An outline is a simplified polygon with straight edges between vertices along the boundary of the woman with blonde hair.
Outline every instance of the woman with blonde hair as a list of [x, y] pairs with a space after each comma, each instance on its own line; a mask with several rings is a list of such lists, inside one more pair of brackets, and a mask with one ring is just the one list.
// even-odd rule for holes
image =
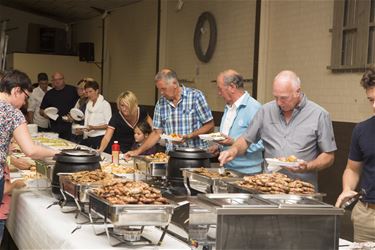
[[104, 136], [99, 147], [98, 151], [110, 153], [111, 151], [111, 146], [114, 141], [118, 141], [120, 145], [120, 150], [124, 153], [130, 150], [135, 141], [134, 140], [134, 129], [139, 121], [147, 121], [152, 127], [152, 120], [148, 113], [146, 109], [138, 106], [138, 102], [137, 98], [133, 92], [129, 91], [125, 91], [120, 94], [117, 99], [117, 104], [118, 112], [114, 112], [110, 120]]

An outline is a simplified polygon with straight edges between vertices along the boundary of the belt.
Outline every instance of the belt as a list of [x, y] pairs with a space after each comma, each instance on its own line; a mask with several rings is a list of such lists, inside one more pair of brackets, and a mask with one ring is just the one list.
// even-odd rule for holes
[[373, 203], [369, 203], [361, 201], [366, 208], [374, 209], [375, 211], [375, 204]]

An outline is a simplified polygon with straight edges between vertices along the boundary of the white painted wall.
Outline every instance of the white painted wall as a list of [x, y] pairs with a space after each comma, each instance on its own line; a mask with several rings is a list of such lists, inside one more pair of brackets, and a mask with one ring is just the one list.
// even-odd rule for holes
[[20, 70], [25, 72], [31, 78], [32, 82], [37, 82], [37, 77], [38, 73], [43, 72], [47, 73], [50, 80], [52, 74], [57, 71], [63, 73], [65, 77], [65, 82], [75, 86], [78, 81], [84, 77], [92, 75], [92, 69], [89, 64], [84, 62], [80, 62], [77, 56], [49, 55], [40, 54], [18, 53], [14, 53], [10, 55], [10, 59], [9, 61], [11, 68]]
[[5, 20], [9, 19], [9, 22], [7, 24], [7, 29], [11, 29], [6, 33], [9, 35], [8, 48], [8, 53], [19, 52], [26, 52], [27, 39], [28, 33], [28, 27], [29, 23], [33, 23], [45, 25], [51, 27], [53, 27], [65, 29], [65, 24], [61, 22], [56, 21], [52, 19], [28, 13], [29, 12], [20, 11], [6, 6], [0, 5], [0, 20]]
[[326, 68], [330, 65], [331, 45], [331, 34], [328, 30], [332, 27], [333, 11], [333, 1], [319, 0], [295, 0], [291, 1], [277, 0], [262, 1], [262, 23], [260, 47], [261, 55], [261, 91], [264, 102], [272, 99], [271, 87], [274, 76], [283, 69], [289, 69], [294, 71], [300, 76], [302, 83], [302, 90], [307, 94], [308, 98], [316, 102], [329, 111], [334, 121], [358, 122], [370, 116], [372, 112], [364, 92], [359, 83], [362, 73], [333, 73]]

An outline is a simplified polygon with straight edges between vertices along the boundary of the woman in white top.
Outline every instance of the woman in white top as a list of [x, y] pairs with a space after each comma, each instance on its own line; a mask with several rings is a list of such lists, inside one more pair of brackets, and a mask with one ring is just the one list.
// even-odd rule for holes
[[103, 137], [105, 133], [107, 127], [112, 115], [111, 107], [110, 105], [99, 92], [99, 86], [96, 81], [92, 80], [93, 81], [87, 81], [85, 85], [85, 89], [87, 96], [89, 100], [86, 107], [85, 114], [84, 125], [85, 129], [83, 131], [84, 135], [84, 139], [81, 143], [94, 149], [98, 148]]

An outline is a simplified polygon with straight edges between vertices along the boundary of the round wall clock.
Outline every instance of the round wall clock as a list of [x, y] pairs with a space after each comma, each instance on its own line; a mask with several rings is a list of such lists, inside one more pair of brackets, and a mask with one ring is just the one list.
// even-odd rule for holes
[[[206, 63], [212, 58], [216, 45], [217, 37], [217, 33], [216, 22], [214, 16], [209, 12], [203, 12], [199, 17], [195, 27], [194, 38], [194, 46], [195, 52], [199, 60]], [[203, 40], [208, 39], [208, 43], [207, 48], [202, 48]], [[204, 36], [209, 36], [207, 37]]]

